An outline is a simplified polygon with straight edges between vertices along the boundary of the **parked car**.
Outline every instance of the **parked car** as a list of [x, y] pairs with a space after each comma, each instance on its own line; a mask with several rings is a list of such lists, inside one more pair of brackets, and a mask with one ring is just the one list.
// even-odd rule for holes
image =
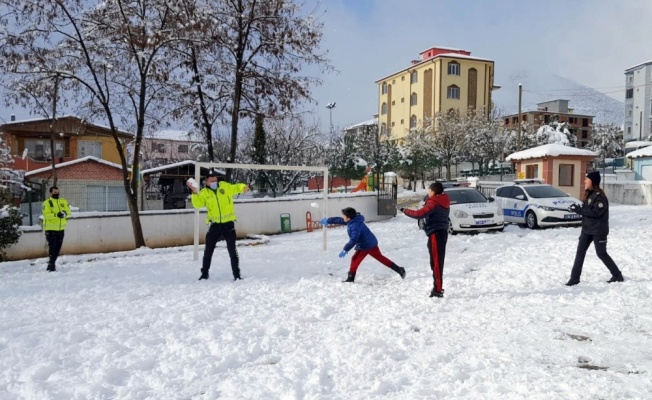
[[[443, 190], [449, 195], [451, 203], [449, 219], [450, 221], [449, 233], [454, 234], [462, 232], [473, 232], [502, 231], [504, 228], [504, 220], [501, 209], [497, 205], [491, 197], [487, 198], [476, 189], [462, 186], [450, 186]], [[423, 230], [423, 220], [419, 219], [419, 227]]]
[[513, 183], [498, 187], [495, 194], [496, 203], [502, 209], [505, 221], [525, 225], [531, 229], [548, 226], [581, 224], [581, 215], [571, 212], [567, 209], [573, 204], [581, 204], [581, 201], [558, 189], [540, 180], [531, 180], [517, 180]]

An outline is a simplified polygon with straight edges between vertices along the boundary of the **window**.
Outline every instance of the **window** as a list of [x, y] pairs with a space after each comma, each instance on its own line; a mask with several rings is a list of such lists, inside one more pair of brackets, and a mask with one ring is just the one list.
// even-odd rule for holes
[[559, 164], [559, 186], [573, 186], [574, 164]]
[[527, 165], [526, 168], [526, 179], [537, 178], [538, 178], [538, 165]]
[[158, 152], [162, 153], [165, 152], [165, 144], [163, 143], [152, 142], [152, 151], [154, 152]]
[[583, 118], [582, 121], [582, 127], [589, 127], [589, 119], [587, 118]]
[[628, 78], [628, 82], [633, 82], [633, 76], [629, 76]]
[[410, 105], [412, 106], [416, 106], [417, 104], [417, 95], [416, 93], [412, 93], [410, 99]]
[[626, 92], [626, 99], [629, 99], [633, 98], [633, 88], [629, 89], [627, 89]]
[[189, 146], [187, 144], [183, 144], [178, 146], [178, 153], [188, 153]]
[[460, 75], [460, 64], [454, 61], [452, 61], [448, 63], [448, 75]]
[[633, 115], [633, 111], [634, 110], [630, 109], [628, 111], [628, 116], [632, 116]]
[[415, 129], [417, 126], [417, 117], [414, 115], [413, 114], [410, 118], [410, 127], [411, 129]]
[[516, 196], [522, 195], [523, 197], [523, 199], [528, 199], [527, 198], [524, 193], [522, 188], [518, 187], [512, 187], [512, 189], [510, 193], [510, 198], [512, 198], [516, 199], [518, 197]]
[[630, 134], [631, 134], [631, 127], [627, 127], [627, 133]]
[[577, 123], [577, 118], [573, 117], [569, 117], [568, 119], [568, 123], [570, 124], [574, 124]]
[[380, 129], [380, 134], [382, 135], [386, 135], [387, 133], [387, 127], [386, 123], [382, 123]]
[[80, 158], [88, 156], [94, 156], [101, 159], [102, 157], [102, 142], [86, 141], [78, 141], [78, 157]]
[[387, 85], [386, 83], [383, 83], [381, 87], [381, 94], [387, 94], [388, 90]]
[[544, 118], [544, 122], [545, 124], [549, 124], [550, 122], [550, 115], [545, 115]]
[[415, 71], [414, 70], [411, 74], [411, 83], [417, 83], [418, 81], [418, 73]]
[[387, 115], [387, 103], [382, 103], [381, 108], [381, 114], [385, 115], [386, 113]]
[[[44, 161], [49, 161], [52, 155], [51, 150], [50, 143], [49, 139], [45, 140], [34, 140], [26, 139], [24, 143], [25, 149], [28, 149], [28, 157], [35, 160]], [[54, 142], [54, 154], [55, 158], [59, 159], [65, 156], [64, 151], [65, 145], [64, 141], [56, 140]]]
[[401, 101], [401, 103], [404, 103], [404, 99], [402, 96]]
[[447, 94], [447, 98], [450, 99], [459, 99], [460, 97], [460, 91], [459, 87], [455, 85], [452, 85], [448, 87]]
[[393, 121], [391, 124], [392, 128], [393, 127], [395, 126], [395, 122]]
[[405, 76], [402, 76], [401, 79], [401, 81], [404, 81], [405, 80]]
[[392, 106], [396, 105], [395, 104], [395, 101], [392, 101]]
[[400, 121], [401, 126], [402, 125], [404, 124], [404, 120], [402, 118]]

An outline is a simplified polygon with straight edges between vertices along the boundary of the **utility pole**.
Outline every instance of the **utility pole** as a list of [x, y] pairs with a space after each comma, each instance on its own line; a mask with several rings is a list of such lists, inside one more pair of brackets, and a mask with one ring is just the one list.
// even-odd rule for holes
[[522, 85], [523, 84], [519, 83], [518, 88], [518, 123], [517, 144], [517, 151], [520, 151], [522, 146], [522, 140], [521, 136], [522, 132], [522, 120], [521, 122], [522, 114], [522, 108], [521, 110], [522, 102]]
[[57, 186], [57, 177], [55, 163], [55, 158], [54, 135], [54, 127], [56, 116], [56, 110], [58, 95], [58, 91], [59, 79], [60, 75], [57, 71], [54, 78], [54, 92], [52, 110], [52, 116], [50, 126], [50, 131], [51, 161], [53, 181], [53, 186]]

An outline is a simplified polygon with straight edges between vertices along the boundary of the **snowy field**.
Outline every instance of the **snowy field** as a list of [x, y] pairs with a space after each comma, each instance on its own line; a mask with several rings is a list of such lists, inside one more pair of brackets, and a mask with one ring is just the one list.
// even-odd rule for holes
[[329, 229], [329, 250], [322, 253], [320, 232], [273, 235], [266, 245], [238, 247], [244, 280], [233, 283], [224, 243], [215, 252], [210, 281], [198, 281], [200, 261], [192, 261], [192, 247], [61, 257], [57, 273], [46, 273], [46, 260], [0, 263], [0, 399], [445, 399], [650, 399], [652, 395], [652, 245], [652, 206], [613, 206], [608, 250], [625, 275], [626, 283], [606, 284], [609, 273], [590, 248], [580, 285], [570, 288], [563, 286], [569, 276], [580, 228], [560, 228], [532, 231], [509, 225], [503, 233], [450, 236], [444, 273], [445, 299], [428, 298], [432, 283], [424, 234], [405, 216], [369, 225], [378, 238], [384, 254], [408, 270], [406, 280], [369, 257], [361, 264], [355, 285], [342, 283], [350, 260], [336, 257], [346, 241], [345, 228]]

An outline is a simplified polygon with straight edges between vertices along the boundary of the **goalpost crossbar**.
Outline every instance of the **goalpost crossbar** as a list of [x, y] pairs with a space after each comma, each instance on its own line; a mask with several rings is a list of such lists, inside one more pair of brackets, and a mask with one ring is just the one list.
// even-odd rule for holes
[[[290, 170], [301, 171], [322, 172], [324, 177], [323, 201], [322, 214], [322, 218], [327, 217], [328, 205], [328, 192], [326, 184], [328, 181], [328, 167], [294, 166], [270, 165], [248, 164], [216, 163], [206, 162], [195, 162], [195, 180], [199, 183], [201, 178], [200, 174], [201, 168], [246, 169], [273, 170]], [[194, 260], [198, 260], [200, 214], [199, 209], [195, 209], [194, 234]], [[324, 225], [322, 228], [323, 234], [323, 251], [327, 251], [327, 230]]]

